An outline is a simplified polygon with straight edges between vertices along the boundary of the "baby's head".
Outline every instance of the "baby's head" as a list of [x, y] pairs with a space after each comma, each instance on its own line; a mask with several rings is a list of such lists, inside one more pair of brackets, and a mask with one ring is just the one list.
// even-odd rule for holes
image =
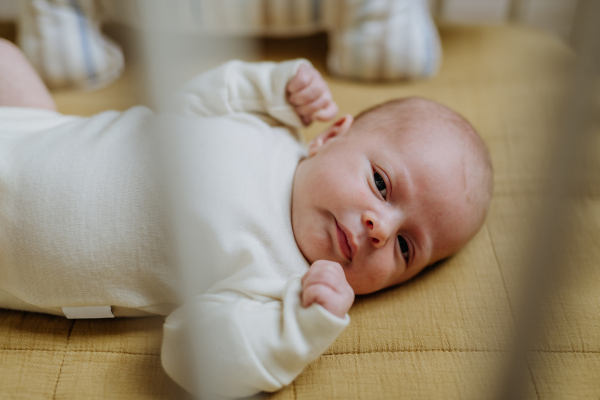
[[471, 239], [482, 225], [490, 202], [492, 190], [492, 169], [487, 148], [472, 126], [455, 112], [435, 102], [419, 98], [409, 98], [391, 101], [367, 110], [354, 119], [348, 114], [322, 133], [309, 144], [308, 157], [299, 163], [294, 179], [292, 198], [292, 225], [296, 241], [303, 255], [311, 264], [321, 259], [339, 262], [356, 294], [370, 293], [408, 280], [433, 263], [455, 253]]

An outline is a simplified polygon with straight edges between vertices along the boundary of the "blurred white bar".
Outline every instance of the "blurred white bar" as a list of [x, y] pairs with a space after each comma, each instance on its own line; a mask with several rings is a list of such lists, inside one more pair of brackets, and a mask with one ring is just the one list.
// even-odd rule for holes
[[600, 0], [580, 0], [577, 12], [577, 25], [581, 28], [574, 42], [578, 55], [576, 68], [570, 80], [571, 85], [563, 102], [563, 123], [557, 127], [555, 145], [548, 157], [552, 160], [547, 175], [546, 199], [533, 220], [535, 236], [530, 239], [530, 254], [521, 262], [524, 273], [524, 289], [513, 311], [516, 324], [516, 334], [511, 361], [508, 366], [500, 399], [515, 400], [528, 398], [527, 384], [532, 376], [532, 367], [529, 361], [529, 352], [539, 343], [542, 333], [540, 323], [547, 312], [546, 306], [562, 298], [566, 279], [570, 274], [581, 273], [575, 269], [566, 270], [565, 265], [568, 255], [568, 242], [572, 237], [571, 226], [581, 183], [579, 162], [584, 158], [588, 136], [594, 133], [590, 123], [597, 117], [597, 84], [600, 71]]
[[523, 0], [518, 3], [516, 14], [517, 21], [553, 32], [564, 38], [569, 37], [572, 31], [578, 0], [572, 0], [568, 1], [562, 0]]
[[[255, 60], [257, 56], [256, 39], [245, 37], [230, 37], [203, 35], [193, 25], [200, 21], [205, 21], [206, 12], [227, 13], [226, 4], [240, 0], [228, 0], [225, 4], [209, 0], [213, 8], [208, 11], [208, 2], [181, 0], [170, 2], [163, 0], [138, 2], [130, 11], [139, 13], [140, 22], [139, 41], [143, 55], [142, 60], [147, 96], [146, 103], [159, 113], [167, 109], [170, 96], [186, 81], [200, 73], [231, 59]], [[203, 283], [212, 282], [212, 268], [202, 268], [201, 255], [197, 254], [198, 232], [192, 224], [193, 209], [185, 180], [186, 174], [181, 159], [181, 150], [186, 148], [186, 136], [165, 118], [161, 121], [163, 134], [156, 138], [162, 151], [161, 161], [165, 177], [164, 185], [169, 205], [169, 212], [180, 279], [181, 298], [182, 302], [202, 290]], [[196, 358], [194, 345], [200, 338], [199, 333], [191, 330], [185, 333], [192, 339], [185, 343], [185, 348], [189, 349], [189, 361], [185, 368], [192, 372], [196, 383], [195, 391], [201, 399], [224, 399], [204, 390], [202, 371], [210, 368], [213, 360]], [[228, 14], [229, 23], [233, 24], [239, 16]], [[191, 315], [189, 326], [194, 326]]]

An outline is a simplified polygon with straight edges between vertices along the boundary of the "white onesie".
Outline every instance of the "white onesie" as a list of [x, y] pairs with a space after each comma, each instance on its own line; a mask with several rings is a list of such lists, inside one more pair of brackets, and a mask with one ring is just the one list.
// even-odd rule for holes
[[[251, 64], [233, 61], [194, 79], [179, 92], [172, 104], [173, 115], [157, 115], [142, 106], [122, 112], [108, 111], [86, 119], [42, 110], [0, 107], [0, 307], [64, 315], [61, 307], [111, 306], [115, 316], [166, 315], [162, 353], [163, 366], [169, 375], [188, 390], [196, 391], [198, 371], [192, 372], [186, 362], [192, 352], [205, 365], [200, 389], [231, 397], [249, 396], [260, 391], [274, 391], [291, 382], [307, 364], [317, 358], [349, 323], [349, 318], [340, 319], [316, 304], [305, 309], [300, 305], [301, 278], [309, 266], [296, 245], [291, 226], [291, 190], [295, 169], [305, 152], [288, 127], [302, 126], [292, 107], [286, 102], [285, 87], [303, 61]], [[186, 285], [195, 291], [183, 306], [175, 310], [180, 302], [177, 271], [172, 262], [156, 145], [170, 135], [186, 145], [182, 153], [184, 196], [190, 207], [189, 223], [194, 228], [184, 240], [194, 242], [198, 267], [209, 267], [205, 280]]]

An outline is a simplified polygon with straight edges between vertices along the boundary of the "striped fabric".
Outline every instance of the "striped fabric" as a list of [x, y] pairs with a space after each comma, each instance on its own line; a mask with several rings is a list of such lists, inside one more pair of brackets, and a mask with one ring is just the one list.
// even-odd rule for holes
[[353, 0], [341, 0], [337, 2], [341, 7], [331, 10], [327, 13], [330, 39], [330, 52], [328, 56], [328, 68], [336, 75], [367, 80], [390, 79], [415, 79], [432, 77], [438, 72], [441, 56], [441, 48], [438, 34], [426, 4], [419, 0], [373, 0], [369, 1]]
[[50, 87], [73, 86], [92, 88], [103, 86], [119, 76], [123, 65], [121, 49], [100, 33], [101, 18], [141, 28], [151, 20], [153, 27], [170, 31], [200, 34], [268, 36], [292, 36], [327, 31], [330, 37], [330, 52], [327, 59], [330, 72], [338, 76], [364, 80], [429, 78], [437, 73], [441, 58], [441, 49], [438, 34], [430, 16], [427, 0], [23, 0], [21, 10], [20, 45]]
[[19, 33], [19, 44], [32, 63], [50, 88], [72, 86], [90, 89], [101, 87], [111, 82], [119, 76], [124, 64], [121, 48], [100, 33], [100, 21], [102, 10], [98, 1], [94, 0], [29, 0], [21, 2]]

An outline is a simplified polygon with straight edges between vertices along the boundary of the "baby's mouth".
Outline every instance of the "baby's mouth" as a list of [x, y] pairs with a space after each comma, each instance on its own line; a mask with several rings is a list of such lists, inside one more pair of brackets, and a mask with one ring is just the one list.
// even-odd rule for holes
[[353, 260], [352, 259], [352, 251], [348, 241], [347, 235], [345, 233], [340, 227], [336, 220], [337, 237], [338, 245], [345, 258], [349, 261]]

